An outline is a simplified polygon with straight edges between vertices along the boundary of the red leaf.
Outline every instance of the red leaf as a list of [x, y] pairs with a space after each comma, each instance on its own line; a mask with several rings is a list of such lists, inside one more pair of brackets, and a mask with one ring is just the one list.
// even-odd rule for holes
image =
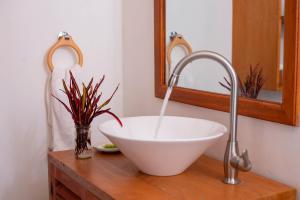
[[58, 98], [52, 94], [52, 96], [62, 104], [71, 115], [72, 115], [72, 112], [70, 108], [62, 101]]
[[118, 123], [119, 123], [122, 128], [123, 126], [123, 125], [120, 119], [113, 113], [109, 111], [110, 109], [111, 108], [104, 110], [96, 112], [93, 118], [95, 117], [103, 114], [106, 113], [110, 115], [115, 119], [116, 119]]
[[106, 100], [103, 104], [99, 106], [97, 110], [99, 110], [103, 108], [105, 106], [110, 103], [111, 100], [115, 94], [119, 87], [119, 83], [118, 85], [113, 93], [110, 98]]
[[71, 71], [72, 70], [69, 71], [71, 82], [71, 83], [74, 87], [75, 88], [77, 93], [80, 98], [81, 96], [81, 94], [77, 83]]
[[121, 127], [123, 127], [123, 125], [120, 119], [113, 113], [109, 111], [104, 112], [107, 113], [111, 115], [112, 116], [117, 120]]

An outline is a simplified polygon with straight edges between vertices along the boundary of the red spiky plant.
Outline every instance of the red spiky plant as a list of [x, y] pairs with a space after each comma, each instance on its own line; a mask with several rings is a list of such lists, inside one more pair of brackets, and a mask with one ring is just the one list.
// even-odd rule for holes
[[[250, 67], [250, 72], [246, 77], [243, 83], [240, 78], [239, 76], [238, 78], [238, 82], [240, 90], [240, 95], [243, 97], [257, 99], [258, 96], [265, 82], [265, 80], [263, 76], [263, 69], [259, 67], [259, 64], [258, 64], [253, 68], [251, 64]], [[229, 91], [231, 91], [231, 83], [224, 77], [226, 84], [220, 82], [218, 83]]]
[[[99, 116], [103, 114], [108, 114], [112, 116], [123, 127], [121, 120], [115, 114], [111, 112], [111, 108], [104, 108], [109, 104], [119, 87], [118, 85], [111, 96], [106, 100], [102, 103], [99, 102], [102, 96], [102, 91], [99, 95], [98, 91], [105, 78], [105, 76], [102, 77], [98, 83], [93, 86], [94, 79], [92, 78], [87, 86], [82, 82], [82, 91], [80, 91], [79, 87], [71, 71], [69, 71], [70, 77], [69, 88], [64, 80], [62, 80], [64, 90], [60, 90], [67, 96], [69, 105], [53, 95], [52, 96], [62, 104], [65, 108], [71, 115], [74, 122], [77, 127], [89, 127], [94, 118]], [[76, 145], [75, 154], [77, 155], [87, 148], [86, 137], [82, 138], [76, 138]], [[91, 142], [88, 138], [88, 143], [91, 144]]]

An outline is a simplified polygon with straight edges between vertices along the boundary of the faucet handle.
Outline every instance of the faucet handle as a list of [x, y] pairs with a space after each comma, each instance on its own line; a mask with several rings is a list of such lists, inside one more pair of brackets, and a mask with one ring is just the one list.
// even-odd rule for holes
[[249, 158], [248, 150], [246, 150], [248, 149], [244, 150], [241, 156], [242, 160], [243, 158], [244, 165], [246, 170], [244, 171], [250, 171], [252, 167], [252, 164]]
[[248, 150], [245, 150], [240, 156], [236, 156], [232, 157], [231, 161], [230, 162], [230, 163], [233, 167], [245, 172], [250, 171], [252, 167], [252, 164], [249, 158]]

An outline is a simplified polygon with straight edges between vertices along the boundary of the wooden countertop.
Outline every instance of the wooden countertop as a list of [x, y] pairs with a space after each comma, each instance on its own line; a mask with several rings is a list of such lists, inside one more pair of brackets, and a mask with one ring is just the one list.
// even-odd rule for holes
[[255, 174], [251, 172], [239, 174], [242, 181], [241, 185], [227, 185], [222, 183], [223, 175], [223, 163], [205, 156], [200, 157], [187, 171], [180, 175], [169, 177], [160, 177], [150, 176], [142, 173], [126, 158], [121, 154], [112, 155], [95, 153], [93, 159], [83, 160], [76, 160], [72, 151], [63, 151], [61, 152], [49, 152], [49, 162], [69, 176], [97, 197], [101, 199], [144, 200], [170, 200], [228, 200], [233, 200], [237, 199], [246, 200], [250, 199], [271, 200], [296, 200], [296, 191], [295, 189], [280, 183]]

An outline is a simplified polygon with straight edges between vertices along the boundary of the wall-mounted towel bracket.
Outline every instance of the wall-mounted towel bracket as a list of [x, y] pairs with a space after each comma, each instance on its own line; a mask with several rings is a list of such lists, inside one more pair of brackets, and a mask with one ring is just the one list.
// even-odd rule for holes
[[48, 67], [51, 72], [53, 71], [54, 67], [52, 60], [53, 55], [56, 50], [61, 47], [70, 47], [73, 49], [74, 49], [77, 54], [78, 58], [78, 63], [81, 67], [83, 64], [83, 55], [80, 49], [77, 45], [73, 40], [71, 36], [66, 32], [60, 32], [58, 35], [58, 40], [50, 49], [48, 53], [47, 60]]
[[171, 32], [170, 37], [170, 42], [168, 46], [167, 47], [166, 56], [167, 64], [165, 74], [166, 80], [168, 80], [171, 72], [171, 65], [172, 61], [171, 56], [173, 49], [178, 46], [183, 47], [185, 50], [187, 56], [193, 52], [191, 45], [184, 39], [184, 37], [176, 32]]
[[66, 39], [67, 40], [71, 38], [71, 37], [67, 32], [63, 31], [62, 31], [60, 32], [59, 32], [58, 36], [58, 40], [62, 38]]
[[170, 38], [170, 42], [167, 48], [167, 62], [169, 66], [171, 63], [171, 55], [172, 51], [175, 47], [180, 46], [185, 48], [187, 54], [191, 54], [193, 50], [192, 49], [191, 45], [184, 39], [184, 37], [176, 32], [171, 32]]

